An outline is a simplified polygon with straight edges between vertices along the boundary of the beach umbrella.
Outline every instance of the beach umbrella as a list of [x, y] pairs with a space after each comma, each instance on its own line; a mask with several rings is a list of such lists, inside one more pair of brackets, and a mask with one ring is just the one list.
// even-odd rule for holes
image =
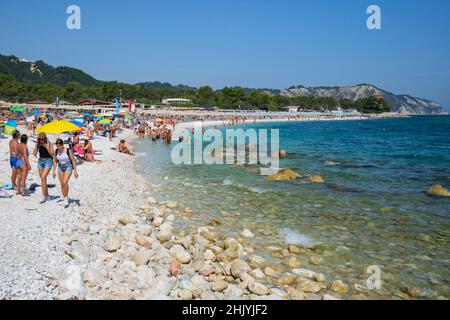
[[98, 123], [102, 125], [106, 124], [110, 124], [112, 121], [111, 120], [103, 119], [104, 120], [100, 120]]
[[129, 119], [133, 119], [134, 117], [130, 115], [125, 115], [125, 118]]
[[83, 126], [83, 122], [80, 122], [76, 120], [73, 120], [69, 121], [69, 122], [79, 127], [82, 127]]
[[112, 112], [108, 112], [102, 115], [104, 117], [114, 117], [114, 114]]
[[39, 115], [43, 113], [41, 110], [37, 109], [34, 110], [33, 109], [31, 113], [35, 115]]
[[16, 131], [16, 127], [12, 127], [12, 126], [5, 125], [4, 134], [7, 135], [11, 135]]
[[17, 126], [17, 121], [15, 120], [10, 120], [6, 122], [5, 125], [6, 126], [8, 126], [16, 128]]
[[72, 123], [67, 121], [62, 120], [60, 121], [54, 121], [47, 124], [38, 129], [36, 133], [39, 134], [43, 132], [43, 133], [52, 134], [59, 134], [65, 132], [72, 132], [81, 131], [82, 129], [78, 126]]
[[10, 111], [17, 112], [23, 112], [27, 109], [21, 106], [14, 106], [10, 108]]
[[91, 113], [87, 112], [83, 113], [83, 116], [86, 117], [90, 117], [91, 115]]
[[11, 120], [5, 123], [4, 135], [12, 135], [16, 129], [17, 125], [17, 121], [15, 120]]

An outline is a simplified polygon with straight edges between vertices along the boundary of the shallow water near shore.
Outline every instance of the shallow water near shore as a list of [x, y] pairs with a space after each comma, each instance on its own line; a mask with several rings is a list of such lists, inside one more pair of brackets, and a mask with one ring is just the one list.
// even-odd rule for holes
[[[177, 219], [175, 225], [180, 229], [194, 229], [208, 224], [211, 219], [219, 220], [218, 233], [239, 238], [244, 228], [250, 229], [256, 236], [247, 240], [257, 249], [256, 253], [289, 270], [283, 263], [283, 259], [273, 255], [268, 246], [284, 247], [288, 244], [298, 244], [304, 248], [299, 257], [301, 267], [324, 273], [328, 283], [339, 278], [349, 284], [350, 290], [343, 298], [357, 298], [363, 293], [366, 298], [450, 298], [448, 273], [450, 264], [450, 199], [430, 197], [425, 192], [431, 185], [440, 184], [450, 188], [450, 116], [430, 117], [362, 121], [347, 121], [263, 123], [241, 126], [245, 128], [280, 129], [280, 148], [287, 150], [288, 157], [281, 160], [281, 167], [293, 168], [302, 175], [320, 175], [326, 180], [326, 184], [311, 184], [305, 178], [284, 182], [272, 182], [259, 175], [256, 166], [242, 166], [174, 165], [169, 158], [173, 145], [153, 144], [148, 138], [135, 142], [138, 170], [160, 188], [151, 191], [158, 200], [177, 200], [181, 207], [191, 207], [195, 213], [191, 219]], [[381, 290], [354, 289], [354, 283], [365, 287], [368, 276], [365, 269], [372, 265], [380, 265], [382, 285]]]

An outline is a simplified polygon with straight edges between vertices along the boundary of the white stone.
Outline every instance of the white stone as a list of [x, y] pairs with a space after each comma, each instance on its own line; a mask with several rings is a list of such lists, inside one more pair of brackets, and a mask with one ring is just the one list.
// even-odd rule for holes
[[248, 229], [244, 229], [241, 234], [242, 236], [248, 238], [252, 238], [256, 236]]

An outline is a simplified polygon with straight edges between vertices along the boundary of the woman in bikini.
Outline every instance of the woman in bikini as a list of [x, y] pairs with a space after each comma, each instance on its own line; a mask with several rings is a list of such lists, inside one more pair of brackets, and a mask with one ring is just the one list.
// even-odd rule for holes
[[75, 178], [78, 178], [78, 175], [75, 158], [73, 152], [69, 148], [65, 148], [62, 140], [58, 139], [56, 142], [57, 147], [54, 158], [53, 177], [56, 177], [56, 166], [58, 166], [58, 174], [61, 185], [61, 189], [64, 200], [64, 205], [66, 209], [70, 205], [68, 196], [69, 192], [69, 181], [73, 172]]
[[28, 196], [30, 195], [26, 193], [26, 180], [28, 172], [31, 168], [29, 161], [29, 153], [27, 145], [28, 139], [27, 135], [23, 134], [20, 139], [21, 142], [18, 147], [17, 162], [17, 167], [19, 170], [18, 176], [17, 195]]

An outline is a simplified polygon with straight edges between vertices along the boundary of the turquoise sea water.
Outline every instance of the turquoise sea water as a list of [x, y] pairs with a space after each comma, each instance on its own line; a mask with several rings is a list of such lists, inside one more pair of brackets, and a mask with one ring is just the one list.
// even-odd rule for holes
[[366, 268], [371, 265], [381, 266], [381, 290], [369, 290], [362, 293], [368, 298], [407, 298], [405, 292], [416, 292], [412, 296], [424, 298], [450, 297], [448, 273], [450, 269], [450, 199], [430, 197], [425, 192], [432, 184], [440, 184], [450, 190], [450, 117], [423, 116], [404, 119], [384, 119], [380, 120], [271, 123], [242, 126], [248, 128], [280, 129], [280, 148], [287, 150], [288, 157], [281, 160], [281, 167], [293, 168], [303, 175], [322, 175], [327, 184], [313, 184], [304, 179], [285, 182], [272, 182], [259, 175], [256, 167], [192, 165], [175, 166], [170, 160], [172, 146], [154, 145], [147, 139], [136, 143], [139, 169], [154, 183], [161, 185], [155, 195], [161, 200], [178, 200], [183, 207], [193, 207], [195, 214], [192, 220], [181, 220], [176, 223], [179, 229], [205, 225], [213, 218], [222, 221], [217, 231], [230, 236], [239, 237], [244, 228], [248, 228], [257, 236], [249, 240], [260, 255], [285, 268], [282, 259], [273, 256], [266, 248], [271, 245], [299, 244], [314, 249], [306, 250], [300, 255], [301, 267], [324, 273], [328, 282], [341, 278], [350, 285], [349, 299], [360, 293], [352, 287], [355, 283], [365, 286], [367, 277]]

